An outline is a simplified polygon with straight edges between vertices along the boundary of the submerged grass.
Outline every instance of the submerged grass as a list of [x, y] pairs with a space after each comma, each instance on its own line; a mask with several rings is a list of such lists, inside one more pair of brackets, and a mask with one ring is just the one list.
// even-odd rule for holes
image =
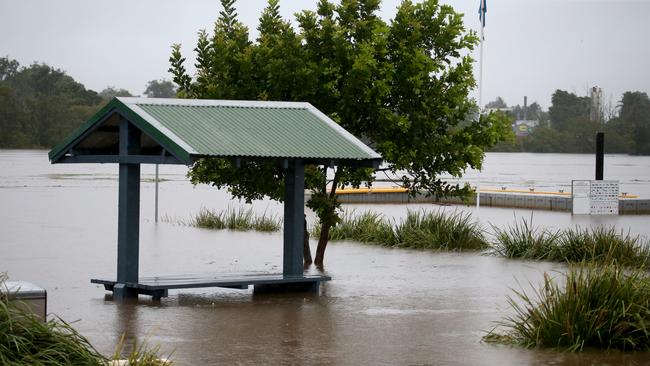
[[561, 235], [560, 232], [554, 232], [546, 229], [542, 230], [532, 227], [532, 222], [522, 219], [521, 221], [502, 229], [497, 226], [491, 225], [494, 232], [494, 240], [492, 244], [492, 248], [496, 254], [509, 258], [521, 258], [539, 260], [551, 260], [555, 255], [555, 249], [556, 243]]
[[229, 207], [225, 210], [219, 211], [203, 208], [189, 220], [178, 219], [167, 216], [163, 216], [162, 221], [187, 226], [191, 226], [209, 229], [226, 229], [244, 231], [253, 230], [267, 232], [279, 231], [282, 227], [282, 219], [274, 215], [265, 212], [261, 215], [256, 215], [251, 208], [233, 208]]
[[[367, 243], [374, 243], [384, 245], [391, 245], [394, 241], [394, 233], [390, 223], [383, 215], [371, 211], [367, 211], [358, 215], [346, 212], [342, 215], [341, 222], [330, 230], [330, 240], [352, 240]], [[314, 236], [318, 237], [320, 233], [316, 232]], [[314, 228], [319, 229], [319, 224]]]
[[628, 270], [616, 265], [608, 264], [583, 264], [570, 266], [567, 274], [563, 275], [564, 283], [559, 285], [545, 273], [544, 285], [530, 296], [522, 291], [515, 291], [514, 296], [508, 300], [515, 314], [498, 323], [498, 328], [501, 332], [493, 330], [484, 337], [484, 341], [489, 342], [535, 347], [540, 346], [579, 351], [585, 348], [609, 348], [625, 350], [650, 350], [650, 275], [642, 269]]
[[494, 237], [492, 248], [496, 254], [510, 258], [574, 262], [590, 261], [602, 263], [616, 263], [628, 266], [648, 266], [650, 262], [650, 245], [644, 242], [639, 236], [635, 236], [619, 231], [614, 227], [604, 227], [576, 228], [559, 231], [542, 230], [534, 227], [531, 222], [524, 220], [513, 225], [502, 229], [493, 225]]
[[405, 220], [396, 225], [394, 229], [395, 237], [395, 242], [394, 246], [408, 248], [443, 250], [472, 251], [485, 249], [488, 245], [481, 227], [469, 214], [459, 213], [448, 214], [440, 212], [409, 211]]
[[[481, 250], [488, 246], [481, 228], [478, 223], [472, 220], [469, 214], [458, 213], [450, 214], [421, 211], [409, 211], [406, 218], [399, 222], [390, 221], [382, 215], [374, 212], [367, 211], [359, 214], [345, 212], [340, 223], [330, 230], [330, 240], [352, 240], [361, 242], [395, 247], [440, 250]], [[320, 236], [320, 225], [315, 225], [312, 231], [313, 236]]]
[[[30, 365], [39, 366], [80, 365], [99, 366], [114, 365], [113, 361], [103, 356], [91, 345], [89, 341], [63, 320], [57, 318], [44, 321], [25, 310], [26, 306], [19, 306], [15, 300], [10, 301], [6, 295], [0, 294], [0, 365]], [[171, 361], [162, 361], [157, 358], [158, 347], [149, 349], [143, 344], [136, 348], [130, 353], [128, 366], [157, 366], [170, 365]], [[4, 288], [4, 282], [6, 278], [0, 275], [0, 287]]]

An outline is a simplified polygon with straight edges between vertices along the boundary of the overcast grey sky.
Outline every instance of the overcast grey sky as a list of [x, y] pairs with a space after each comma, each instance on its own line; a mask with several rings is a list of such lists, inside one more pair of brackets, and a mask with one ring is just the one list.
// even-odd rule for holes
[[[488, 0], [488, 8], [484, 62], [484, 103], [501, 95], [508, 104], [521, 104], [525, 94], [530, 102], [537, 101], [546, 109], [554, 89], [563, 89], [585, 96], [590, 86], [601, 86], [606, 103], [611, 97], [615, 103], [626, 90], [650, 92], [650, 40], [650, 0]], [[197, 31], [202, 28], [211, 31], [220, 8], [218, 0], [120, 0], [104, 1], [82, 0], [0, 0], [0, 55], [16, 59], [23, 65], [38, 61], [60, 68], [91, 89], [99, 91], [109, 85], [126, 89], [135, 95], [143, 93], [146, 82], [153, 79], [168, 78], [168, 60], [171, 43], [182, 43], [184, 52], [191, 67]], [[257, 19], [267, 0], [238, 0], [237, 5], [241, 20], [250, 28], [253, 38], [256, 34]], [[441, 0], [465, 14], [466, 26], [478, 30], [478, 0]], [[281, 0], [282, 14], [290, 20], [296, 11], [314, 8], [317, 0]], [[400, 0], [383, 0], [382, 15], [386, 20], [392, 19]], [[475, 74], [478, 79], [478, 65]]]

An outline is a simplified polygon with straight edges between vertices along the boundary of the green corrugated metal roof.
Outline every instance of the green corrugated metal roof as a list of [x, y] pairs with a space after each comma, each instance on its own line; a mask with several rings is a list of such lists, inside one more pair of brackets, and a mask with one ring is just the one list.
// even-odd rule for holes
[[50, 152], [50, 159], [54, 162], [66, 153], [87, 133], [103, 121], [106, 116], [117, 112], [122, 114], [145, 133], [149, 135], [175, 155], [189, 162], [191, 157], [259, 157], [282, 158], [370, 160], [381, 159], [379, 155], [310, 104], [306, 103], [175, 99], [137, 98], [119, 98], [113, 99], [106, 107]]

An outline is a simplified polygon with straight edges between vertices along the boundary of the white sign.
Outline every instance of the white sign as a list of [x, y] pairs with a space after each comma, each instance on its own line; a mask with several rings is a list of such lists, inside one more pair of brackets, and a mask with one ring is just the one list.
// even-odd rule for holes
[[574, 180], [572, 183], [572, 194], [573, 206], [572, 213], [577, 215], [581, 214], [600, 215], [618, 215], [619, 201], [618, 203], [619, 189], [619, 181], [585, 180]]

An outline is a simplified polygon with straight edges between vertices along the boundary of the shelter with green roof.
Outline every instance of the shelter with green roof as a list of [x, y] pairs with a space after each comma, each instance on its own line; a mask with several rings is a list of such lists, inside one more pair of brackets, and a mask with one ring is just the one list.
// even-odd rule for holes
[[[326, 165], [378, 167], [382, 157], [309, 103], [248, 101], [135, 98], [117, 97], [49, 152], [50, 163], [119, 163], [117, 274], [115, 280], [94, 279], [90, 282], [102, 284], [118, 299], [135, 297], [144, 294], [159, 298], [167, 295], [169, 289], [207, 287], [247, 288], [252, 285], [257, 290], [284, 290], [291, 289], [317, 291], [321, 281], [327, 281], [329, 276], [303, 275], [304, 165]], [[214, 275], [206, 277], [183, 276], [139, 277], [140, 164], [178, 164], [191, 165], [200, 158], [216, 157], [232, 159], [237, 164], [243, 160], [274, 162], [285, 169], [283, 261], [283, 273], [233, 276]]]

